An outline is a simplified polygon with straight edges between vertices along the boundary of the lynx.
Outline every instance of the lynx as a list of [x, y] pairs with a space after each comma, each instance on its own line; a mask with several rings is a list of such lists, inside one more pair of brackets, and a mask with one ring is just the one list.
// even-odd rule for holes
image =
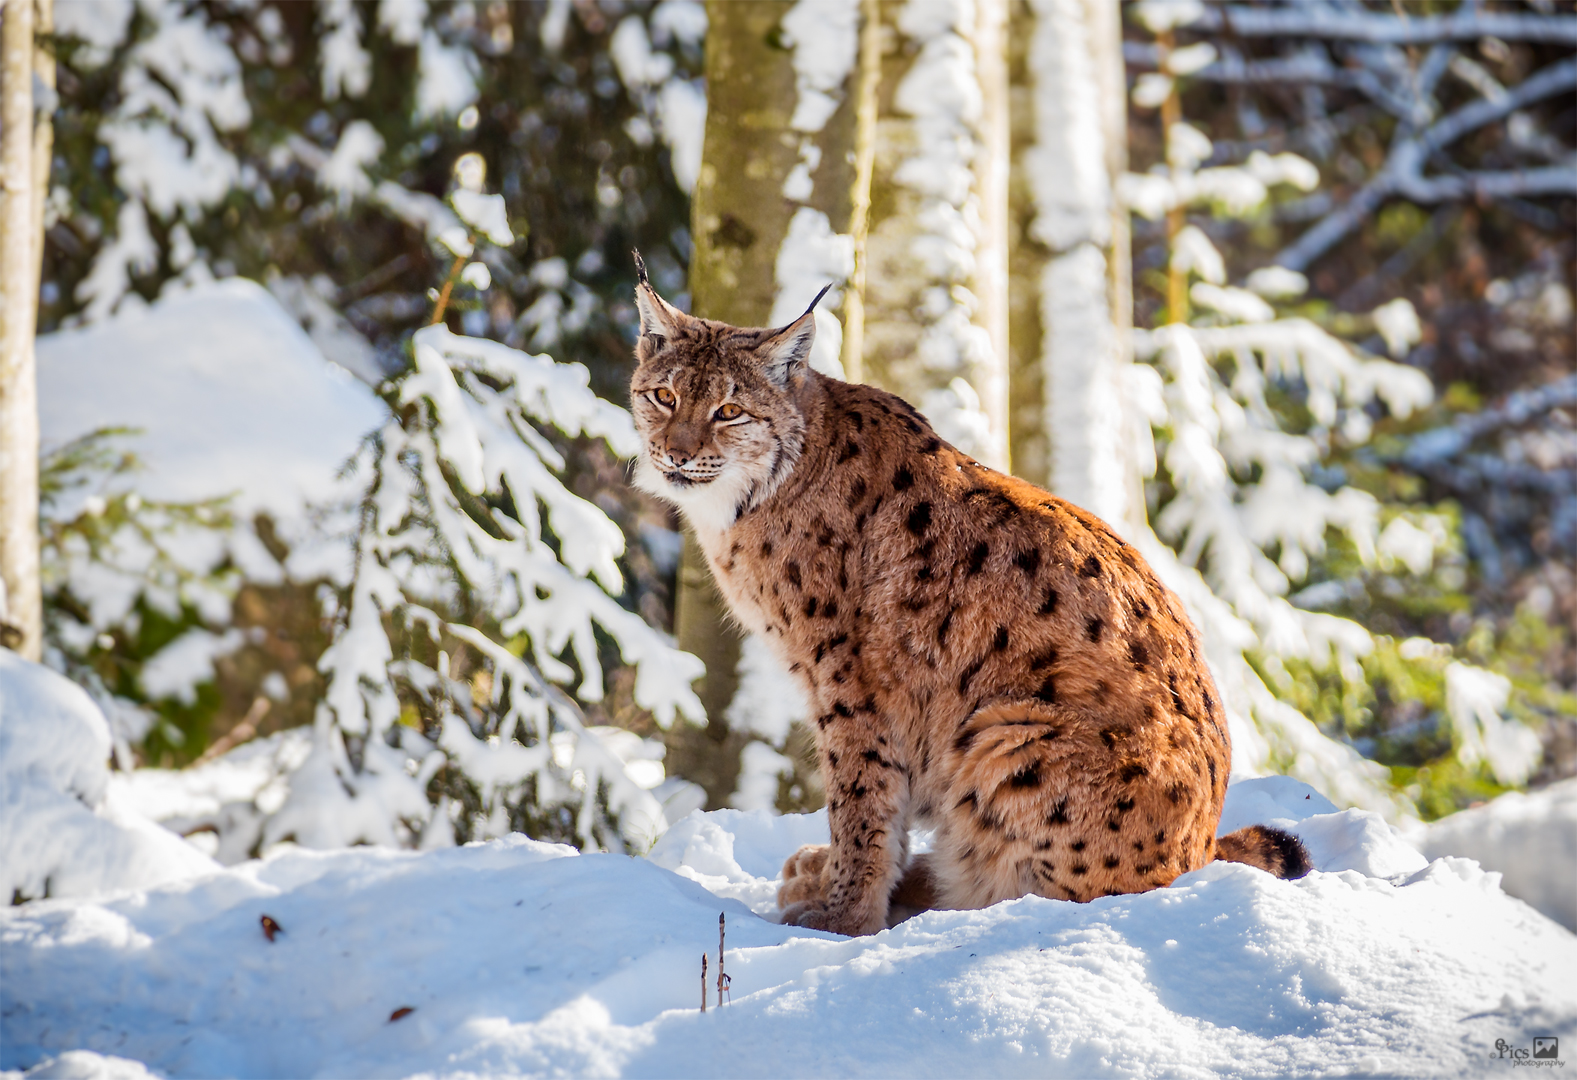
[[[896, 916], [927, 907], [970, 909], [1029, 894], [1074, 901], [1155, 889], [1215, 858], [1246, 862], [1288, 877], [1307, 871], [1307, 858], [1295, 837], [1257, 826], [1215, 839], [1231, 759], [1226, 720], [1196, 635], [1178, 601], [1132, 548], [1094, 516], [1025, 482], [989, 469], [939, 438], [916, 409], [891, 393], [826, 377], [808, 367], [815, 308], [784, 328], [740, 328], [680, 313], [653, 290], [637, 255], [640, 326], [631, 404], [643, 447], [634, 472], [638, 486], [677, 505], [691, 525], [733, 617], [768, 642], [808, 695], [827, 796], [832, 844], [801, 849], [786, 863], [779, 901], [784, 921], [853, 936], [878, 932]], [[930, 857], [910, 860], [906, 848], [911, 823], [936, 830]]]

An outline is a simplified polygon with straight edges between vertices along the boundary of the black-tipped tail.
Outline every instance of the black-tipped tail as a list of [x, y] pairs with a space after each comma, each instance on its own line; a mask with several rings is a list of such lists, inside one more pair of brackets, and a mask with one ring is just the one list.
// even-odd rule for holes
[[1261, 825], [1253, 825], [1238, 830], [1218, 839], [1216, 843], [1217, 860], [1238, 862], [1257, 867], [1283, 879], [1297, 879], [1307, 874], [1313, 868], [1307, 850], [1297, 837], [1285, 831]]

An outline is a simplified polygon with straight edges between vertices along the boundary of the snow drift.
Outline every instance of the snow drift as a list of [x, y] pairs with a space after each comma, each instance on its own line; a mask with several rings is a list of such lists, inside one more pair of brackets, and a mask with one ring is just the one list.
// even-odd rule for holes
[[218, 868], [216, 864], [173, 833], [123, 809], [107, 797], [110, 732], [101, 711], [80, 687], [43, 667], [0, 648], [0, 895], [11, 902], [48, 896], [79, 896], [119, 889], [147, 888]]
[[1474, 859], [1487, 869], [1502, 872], [1504, 888], [1572, 930], [1577, 931], [1577, 779], [1569, 779], [1532, 793], [1509, 792], [1482, 806], [1456, 813], [1408, 833], [1408, 838], [1429, 858], [1453, 855]]

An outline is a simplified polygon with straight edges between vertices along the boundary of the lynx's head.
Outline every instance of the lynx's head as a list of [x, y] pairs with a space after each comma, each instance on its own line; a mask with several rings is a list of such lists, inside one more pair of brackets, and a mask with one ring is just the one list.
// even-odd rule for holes
[[798, 399], [808, 377], [808, 358], [815, 334], [814, 306], [793, 323], [778, 329], [740, 328], [687, 315], [663, 300], [651, 285], [637, 253], [640, 332], [636, 350], [637, 368], [632, 379], [632, 412], [643, 445], [634, 478], [638, 487], [675, 503], [698, 529], [717, 530], [728, 527], [740, 514], [766, 500], [790, 472], [802, 451], [805, 423]]

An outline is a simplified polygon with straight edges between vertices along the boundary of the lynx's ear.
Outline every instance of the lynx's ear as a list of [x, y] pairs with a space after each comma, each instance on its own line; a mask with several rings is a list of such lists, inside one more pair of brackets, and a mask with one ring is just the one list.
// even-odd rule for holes
[[638, 276], [636, 300], [640, 318], [639, 338], [637, 344], [637, 359], [643, 361], [660, 350], [671, 339], [676, 336], [678, 330], [689, 317], [665, 301], [650, 284], [644, 262], [637, 250], [633, 254]]
[[781, 387], [803, 374], [808, 362], [815, 335], [815, 308], [831, 287], [831, 283], [821, 290], [803, 315], [785, 327], [769, 334], [757, 350], [771, 379]]

